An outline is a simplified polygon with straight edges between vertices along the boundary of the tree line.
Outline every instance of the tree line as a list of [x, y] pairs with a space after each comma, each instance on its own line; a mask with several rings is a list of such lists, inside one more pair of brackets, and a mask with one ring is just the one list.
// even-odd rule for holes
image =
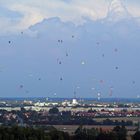
[[[10, 127], [6, 126], [0, 126], [0, 140], [127, 140], [127, 128], [126, 130], [125, 126], [117, 126], [111, 131], [104, 131], [101, 129], [91, 128], [93, 129], [88, 129], [84, 128], [82, 125], [78, 127], [73, 135], [69, 135], [67, 132], [59, 131], [55, 128], [53, 127], [49, 127], [49, 129], [38, 128], [28, 127], [24, 127], [14, 126]], [[140, 140], [140, 132], [138, 131], [132, 136], [132, 140]]]

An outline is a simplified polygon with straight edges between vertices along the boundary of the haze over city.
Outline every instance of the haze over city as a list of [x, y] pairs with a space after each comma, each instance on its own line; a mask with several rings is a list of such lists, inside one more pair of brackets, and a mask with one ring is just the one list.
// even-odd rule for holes
[[83, 97], [90, 97], [95, 98], [100, 94], [101, 98], [117, 98], [121, 97], [130, 98], [140, 98], [140, 74], [139, 76], [140, 67], [139, 63], [140, 57], [140, 1], [136, 0], [85, 0], [51, 0], [23, 0], [25, 1], [8, 0], [4, 1], [0, 1], [0, 60], [0, 97]]

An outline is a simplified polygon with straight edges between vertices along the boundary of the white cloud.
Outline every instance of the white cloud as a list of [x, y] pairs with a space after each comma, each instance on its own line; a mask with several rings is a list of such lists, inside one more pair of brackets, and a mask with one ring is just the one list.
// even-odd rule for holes
[[25, 5], [16, 4], [14, 5], [11, 7], [10, 6], [11, 10], [18, 11], [18, 12], [23, 14], [23, 17], [19, 23], [19, 29], [20, 27], [24, 29], [25, 29], [32, 25], [33, 25], [38, 22], [44, 19], [44, 17], [40, 12], [40, 10], [34, 7], [30, 7]]
[[[11, 10], [18, 12], [24, 16], [15, 24], [15, 25], [11, 23], [11, 20], [5, 17], [5, 21], [3, 21], [3, 23], [7, 23], [6, 25], [10, 27], [4, 29], [2, 24], [0, 24], [0, 29], [13, 31], [18, 30], [22, 30], [26, 29], [32, 25], [42, 21], [45, 18], [56, 17], [60, 17], [62, 21], [71, 21], [76, 24], [81, 24], [85, 21], [83, 17], [87, 17], [93, 20], [97, 20], [106, 17], [108, 11], [108, 7], [110, 2], [110, 0], [71, 0], [67, 1], [53, 0], [23, 0], [25, 1], [19, 0], [6, 0], [2, 2], [0, 2], [1, 5], [6, 7]], [[127, 3], [127, 7], [129, 12], [135, 17], [140, 16], [140, 10], [139, 6], [133, 5], [129, 5], [131, 4]]]
[[127, 8], [129, 12], [129, 14], [130, 12], [132, 16], [136, 17], [140, 17], [140, 5], [128, 5]]

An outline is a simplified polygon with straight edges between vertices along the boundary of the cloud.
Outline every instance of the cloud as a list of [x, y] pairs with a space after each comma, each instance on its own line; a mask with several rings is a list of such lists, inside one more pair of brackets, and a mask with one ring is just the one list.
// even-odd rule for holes
[[140, 4], [138, 5], [128, 5], [127, 10], [128, 8], [128, 10], [133, 16], [134, 17], [140, 17]]
[[21, 28], [26, 29], [30, 26], [33, 25], [38, 22], [44, 19], [44, 17], [37, 8], [33, 7], [31, 7], [19, 4], [16, 4], [10, 7], [11, 9], [11, 10], [15, 11], [19, 11], [18, 12], [23, 14], [23, 18], [21, 20], [18, 24], [19, 24], [19, 27], [23, 27]]
[[[10, 17], [6, 15], [3, 19], [4, 20], [2, 24], [0, 24], [0, 29], [3, 29], [3, 33], [5, 31], [15, 32], [29, 28], [30, 26], [42, 21], [43, 19], [47, 19], [53, 17], [57, 17], [61, 18], [62, 21], [70, 21], [77, 25], [82, 25], [85, 21], [85, 17], [95, 21], [98, 20], [105, 18], [107, 16], [109, 4], [110, 4], [111, 0], [84, 0], [44, 0], [23, 0], [25, 1], [19, 0], [6, 0], [4, 1], [0, 1], [0, 3], [2, 6], [7, 8], [7, 12], [9, 10], [14, 13], [16, 12], [18, 14], [22, 15], [22, 19], [21, 17], [14, 25], [11, 19], [14, 15]], [[138, 5], [128, 2], [127, 1], [126, 6], [129, 12], [132, 16], [136, 17], [140, 16], [140, 9]], [[6, 23], [7, 26], [9, 26], [7, 29], [2, 26]]]

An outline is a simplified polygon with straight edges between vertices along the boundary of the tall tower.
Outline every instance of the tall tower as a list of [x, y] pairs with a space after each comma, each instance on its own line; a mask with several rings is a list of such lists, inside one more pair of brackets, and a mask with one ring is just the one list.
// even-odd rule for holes
[[101, 93], [98, 93], [97, 96], [99, 102], [101, 98]]

